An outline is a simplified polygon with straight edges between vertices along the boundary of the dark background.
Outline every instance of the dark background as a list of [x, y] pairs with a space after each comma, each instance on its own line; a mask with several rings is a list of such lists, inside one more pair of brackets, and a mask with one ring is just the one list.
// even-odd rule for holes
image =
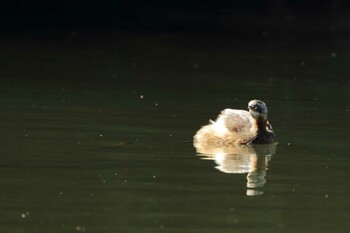
[[[214, 33], [236, 27], [241, 30], [247, 30], [249, 25], [253, 26], [259, 23], [260, 17], [271, 17], [277, 21], [287, 19], [291, 21], [309, 18], [325, 21], [348, 17], [350, 2], [340, 0], [313, 0], [305, 1], [299, 0], [293, 1], [289, 0], [272, 0], [266, 1], [252, 0], [187, 1], [183, 0], [171, 1], [137, 1], [133, 0], [125, 1], [102, 0], [98, 1], [84, 1], [80, 0], [72, 1], [65, 0], [59, 1], [34, 0], [30, 1], [24, 0], [6, 1], [0, 4], [0, 25], [3, 32], [23, 30], [67, 30], [90, 29], [100, 29], [152, 31], [176, 31], [187, 32], [202, 31]], [[246, 24], [242, 26], [242, 18]]]
[[117, 1], [105, 0], [95, 1], [69, 0], [55, 1], [37, 0], [35, 1], [18, 0], [14, 1], [1, 1], [0, 6], [0, 78], [10, 80], [27, 79], [29, 84], [36, 80], [95, 80], [94, 84], [103, 82], [109, 83], [113, 80], [118, 83], [131, 80], [141, 86], [158, 83], [161, 88], [171, 80], [179, 80], [174, 87], [188, 85], [192, 79], [191, 87], [195, 88], [197, 80], [208, 80], [210, 88], [212, 80], [240, 80], [259, 77], [268, 80], [274, 77], [292, 79], [302, 77], [306, 79], [332, 79], [345, 80], [349, 73], [348, 69], [350, 45], [350, 2], [338, 0], [317, 0], [301, 1], [275, 0], [263, 1], [259, 0], [175, 1]]

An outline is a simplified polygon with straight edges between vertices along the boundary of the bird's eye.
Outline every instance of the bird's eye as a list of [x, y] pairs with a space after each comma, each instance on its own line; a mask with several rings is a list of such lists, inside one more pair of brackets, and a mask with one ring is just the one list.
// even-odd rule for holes
[[252, 106], [247, 107], [251, 110], [261, 113], [262, 110], [260, 106], [256, 105]]

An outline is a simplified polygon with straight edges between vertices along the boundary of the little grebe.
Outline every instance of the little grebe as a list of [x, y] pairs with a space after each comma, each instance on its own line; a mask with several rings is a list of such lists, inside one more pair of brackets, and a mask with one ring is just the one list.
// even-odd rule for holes
[[270, 124], [267, 119], [267, 115], [268, 111], [265, 102], [258, 100], [251, 100], [248, 104], [249, 111], [232, 109], [224, 109], [214, 122], [211, 119], [209, 124], [204, 126], [195, 134], [194, 139], [195, 144], [201, 143], [216, 144], [217, 146], [235, 144], [270, 144], [276, 142], [276, 137]]

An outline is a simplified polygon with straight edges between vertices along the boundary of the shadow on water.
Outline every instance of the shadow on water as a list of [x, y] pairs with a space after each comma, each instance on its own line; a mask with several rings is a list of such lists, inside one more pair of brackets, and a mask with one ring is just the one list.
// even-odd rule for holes
[[266, 172], [268, 169], [268, 163], [271, 161], [272, 155], [276, 153], [277, 143], [269, 145], [232, 145], [216, 147], [212, 145], [204, 144], [196, 142], [194, 145], [198, 154], [202, 159], [209, 160], [214, 160], [217, 166], [215, 168], [224, 173], [231, 174], [242, 174], [247, 173], [247, 189], [246, 196], [258, 196], [263, 194], [262, 188], [263, 188], [266, 182]]

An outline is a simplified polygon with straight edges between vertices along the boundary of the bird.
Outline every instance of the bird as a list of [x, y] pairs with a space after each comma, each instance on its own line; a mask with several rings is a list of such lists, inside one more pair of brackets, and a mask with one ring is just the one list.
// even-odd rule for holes
[[263, 101], [254, 99], [248, 102], [248, 111], [235, 109], [225, 109], [220, 113], [215, 121], [209, 119], [209, 124], [201, 127], [194, 136], [193, 140], [195, 147], [204, 145], [211, 146], [219, 146], [245, 144], [271, 144], [277, 142], [277, 139], [272, 127], [267, 118], [268, 110], [266, 105]]

